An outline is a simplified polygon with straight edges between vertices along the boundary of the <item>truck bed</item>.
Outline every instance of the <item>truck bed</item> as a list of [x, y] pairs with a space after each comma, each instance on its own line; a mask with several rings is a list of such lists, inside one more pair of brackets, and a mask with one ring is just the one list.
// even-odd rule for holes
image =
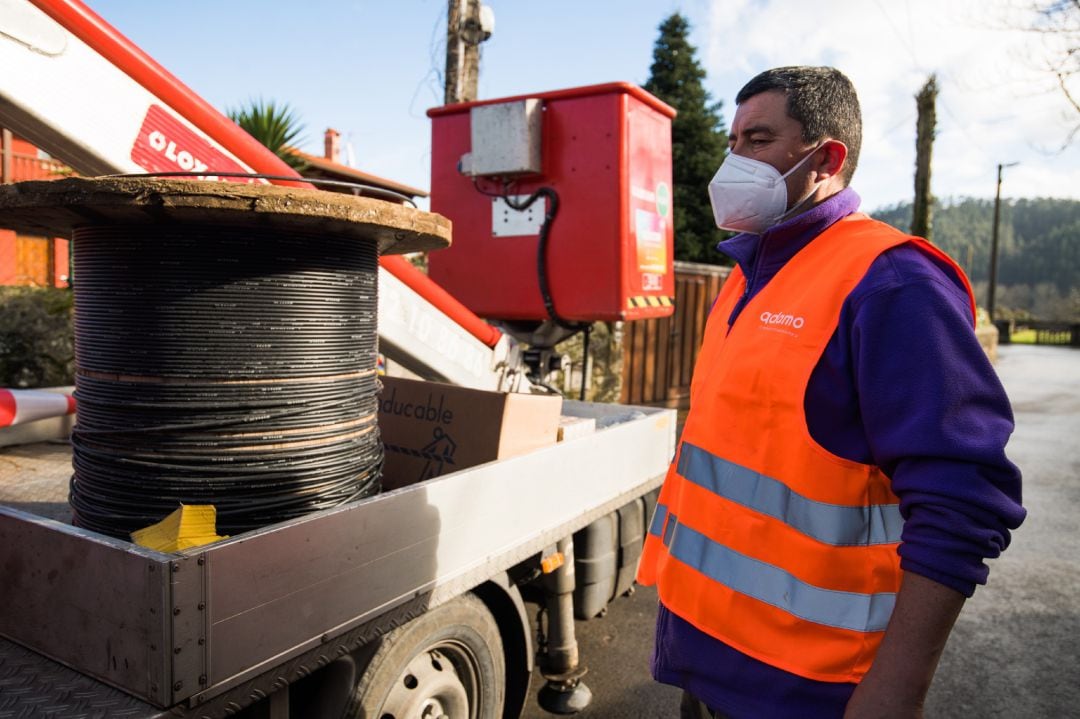
[[[437, 605], [447, 601], [518, 564], [659, 485], [674, 450], [675, 411], [567, 402], [563, 413], [597, 418], [598, 432], [524, 455], [483, 465], [183, 552], [167, 555], [66, 525], [67, 448], [62, 443], [0, 449], [5, 471], [0, 502], [0, 607], [0, 635], [156, 707], [199, 707], [197, 716], [217, 716], [210, 708], [244, 705], [241, 698], [271, 694], [285, 676], [301, 676]], [[0, 678], [4, 675], [12, 644], [0, 639]]]

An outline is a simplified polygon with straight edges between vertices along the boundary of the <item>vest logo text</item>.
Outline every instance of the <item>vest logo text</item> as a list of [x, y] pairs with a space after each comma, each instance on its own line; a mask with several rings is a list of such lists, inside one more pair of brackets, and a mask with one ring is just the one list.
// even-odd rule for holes
[[781, 312], [774, 313], [766, 311], [761, 313], [760, 320], [764, 328], [774, 329], [775, 328], [784, 328], [801, 329], [805, 321], [803, 317]]

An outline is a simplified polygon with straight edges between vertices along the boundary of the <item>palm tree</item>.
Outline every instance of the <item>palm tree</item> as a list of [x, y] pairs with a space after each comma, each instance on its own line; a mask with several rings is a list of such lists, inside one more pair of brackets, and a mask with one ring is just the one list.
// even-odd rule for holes
[[304, 127], [292, 108], [286, 103], [279, 104], [259, 98], [250, 100], [245, 107], [227, 110], [227, 115], [250, 135], [273, 152], [288, 165], [299, 172], [307, 168], [307, 163], [292, 151]]

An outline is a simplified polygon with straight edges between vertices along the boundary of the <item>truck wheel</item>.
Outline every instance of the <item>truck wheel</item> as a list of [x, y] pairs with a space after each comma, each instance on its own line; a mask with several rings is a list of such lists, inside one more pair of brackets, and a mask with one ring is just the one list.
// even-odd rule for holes
[[353, 719], [498, 719], [502, 716], [505, 686], [505, 668], [502, 643], [495, 619], [481, 601], [473, 595], [466, 594], [425, 614], [381, 637], [379, 648], [362, 671], [347, 716]]

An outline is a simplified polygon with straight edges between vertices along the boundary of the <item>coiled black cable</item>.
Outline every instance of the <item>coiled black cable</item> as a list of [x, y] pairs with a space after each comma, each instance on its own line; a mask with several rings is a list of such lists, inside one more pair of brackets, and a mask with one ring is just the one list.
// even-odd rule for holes
[[77, 525], [119, 538], [162, 519], [181, 504], [214, 504], [220, 533], [235, 534], [377, 493], [383, 452], [377, 429], [376, 244], [276, 228], [162, 224], [80, 228], [74, 234], [75, 265], [79, 276], [75, 292], [78, 422], [72, 436], [74, 472], [70, 497]]

